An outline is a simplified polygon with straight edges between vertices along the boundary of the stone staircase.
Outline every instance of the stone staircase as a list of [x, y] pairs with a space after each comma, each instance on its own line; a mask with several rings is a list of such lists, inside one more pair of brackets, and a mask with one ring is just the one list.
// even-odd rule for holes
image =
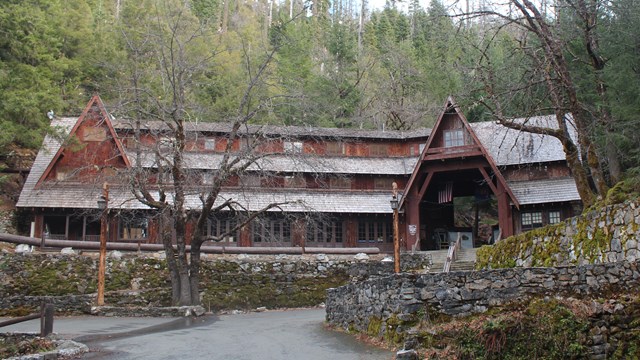
[[[457, 258], [451, 265], [451, 271], [470, 271], [474, 270], [475, 265], [477, 248], [471, 249], [467, 249], [463, 248], [458, 250]], [[432, 264], [430, 272], [443, 272], [444, 264], [447, 258], [448, 250], [438, 250], [436, 251], [430, 251], [432, 258]]]

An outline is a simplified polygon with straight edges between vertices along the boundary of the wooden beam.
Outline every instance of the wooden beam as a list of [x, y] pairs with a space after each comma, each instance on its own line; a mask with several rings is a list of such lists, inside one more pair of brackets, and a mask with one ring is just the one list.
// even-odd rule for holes
[[421, 187], [419, 192], [418, 194], [418, 198], [421, 200], [424, 196], [429, 185], [433, 177], [434, 173], [435, 172], [429, 172], [425, 181]]
[[481, 173], [483, 176], [485, 180], [489, 185], [491, 189], [496, 196], [498, 195], [498, 190], [494, 184], [486, 171], [483, 167], [479, 167], [478, 169]]
[[467, 159], [458, 161], [450, 162], [438, 162], [424, 165], [424, 172], [433, 172], [433, 173], [450, 171], [451, 172], [459, 170], [463, 170], [476, 169], [480, 167], [484, 167], [488, 166], [488, 162], [483, 158], [477, 158], [475, 159]]
[[483, 153], [479, 150], [475, 150], [473, 151], [458, 152], [450, 153], [442, 153], [433, 155], [429, 154], [422, 160], [424, 161], [443, 160], [459, 158], [469, 158], [479, 156], [483, 156]]

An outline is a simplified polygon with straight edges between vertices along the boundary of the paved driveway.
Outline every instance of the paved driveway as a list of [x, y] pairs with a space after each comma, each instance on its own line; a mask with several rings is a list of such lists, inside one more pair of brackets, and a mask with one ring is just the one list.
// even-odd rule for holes
[[[273, 311], [195, 319], [196, 323], [185, 326], [184, 319], [155, 319], [95, 318], [89, 317], [56, 319], [53, 330], [68, 337], [73, 337], [89, 346], [93, 352], [84, 355], [82, 359], [139, 359], [143, 360], [176, 359], [236, 359], [241, 360], [266, 359], [351, 360], [362, 359], [372, 360], [393, 359], [393, 352], [367, 346], [354, 340], [352, 336], [341, 333], [325, 330], [323, 326], [325, 312], [321, 309], [301, 310]], [[3, 330], [22, 331], [16, 328]]]

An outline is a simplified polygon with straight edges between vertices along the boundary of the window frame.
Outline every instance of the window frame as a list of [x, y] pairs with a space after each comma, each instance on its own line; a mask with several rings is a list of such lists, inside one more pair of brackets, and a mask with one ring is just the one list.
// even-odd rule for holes
[[463, 128], [459, 128], [457, 129], [451, 129], [443, 131], [443, 144], [445, 148], [451, 148], [463, 146], [466, 144], [466, 138], [465, 133]]

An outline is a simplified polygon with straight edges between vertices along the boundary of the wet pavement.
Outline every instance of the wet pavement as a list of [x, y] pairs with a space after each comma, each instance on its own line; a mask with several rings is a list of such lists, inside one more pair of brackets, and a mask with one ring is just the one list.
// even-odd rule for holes
[[[353, 360], [362, 359], [372, 360], [393, 359], [393, 352], [365, 345], [357, 341], [350, 335], [324, 329], [324, 319], [325, 313], [323, 309], [268, 311], [267, 312], [203, 317], [192, 320], [184, 318], [171, 319], [163, 318], [98, 318], [92, 317], [56, 318], [54, 325], [55, 332], [88, 345], [92, 352], [83, 355], [82, 359], [154, 359], [236, 359], [241, 360], [266, 359]], [[36, 331], [40, 324], [35, 320], [30, 330], [4, 328], [3, 331]], [[20, 326], [29, 326], [28, 322]]]

